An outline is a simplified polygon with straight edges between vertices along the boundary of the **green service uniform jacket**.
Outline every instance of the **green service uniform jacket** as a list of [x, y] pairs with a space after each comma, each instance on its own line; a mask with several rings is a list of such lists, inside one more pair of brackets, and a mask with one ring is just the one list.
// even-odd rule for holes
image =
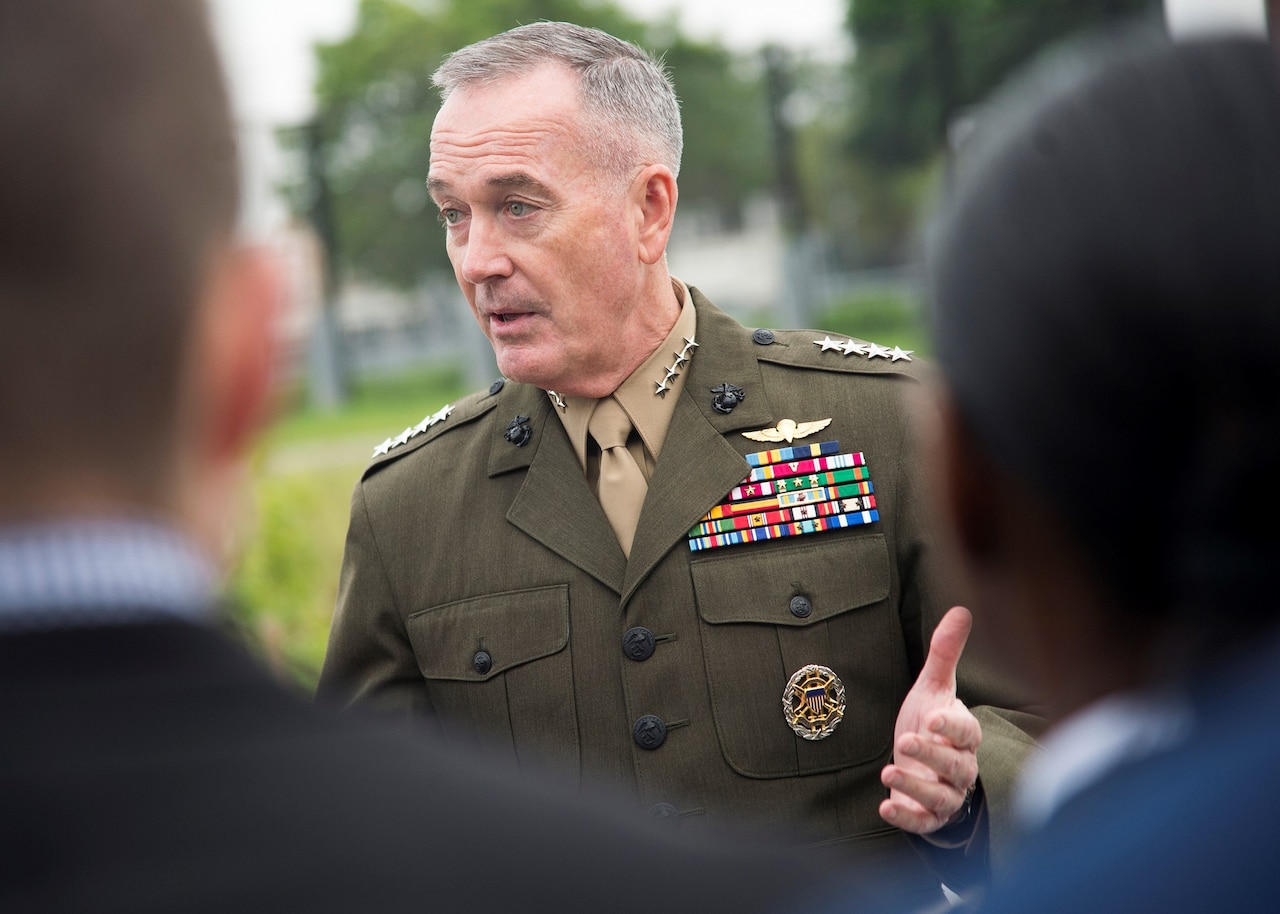
[[[688, 830], [709, 823], [755, 822], [784, 828], [807, 843], [858, 842], [862, 850], [895, 853], [909, 843], [878, 816], [896, 714], [923, 661], [931, 632], [949, 604], [935, 585], [902, 396], [915, 382], [911, 362], [822, 350], [813, 331], [747, 331], [694, 290], [698, 344], [650, 485], [628, 562], [619, 547], [544, 390], [510, 381], [461, 400], [442, 420], [373, 462], [355, 489], [338, 599], [318, 697], [434, 713], [445, 731], [474, 739], [521, 762], [566, 764], [581, 783], [629, 791], [646, 808]], [[875, 491], [880, 520], [859, 527], [691, 552], [688, 531], [749, 474], [745, 454], [786, 446], [749, 441], [741, 432], [830, 417], [831, 425], [801, 443], [838, 440], [843, 452], [863, 451]], [[980, 763], [987, 810], [1001, 818], [1016, 768], [1031, 740], [1014, 725], [1013, 699], [961, 668], [961, 695], [985, 727]], [[848, 709], [834, 733], [816, 742], [799, 738], [783, 717], [783, 692], [791, 675], [809, 663], [830, 667], [843, 681]], [[746, 396], [728, 415], [713, 409], [711, 389], [728, 382]], [[503, 435], [517, 416], [528, 417], [529, 440]]]

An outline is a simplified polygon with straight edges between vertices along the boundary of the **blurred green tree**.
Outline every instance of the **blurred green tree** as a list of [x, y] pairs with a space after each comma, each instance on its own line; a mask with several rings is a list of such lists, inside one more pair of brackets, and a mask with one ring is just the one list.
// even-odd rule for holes
[[[738, 219], [744, 198], [772, 182], [766, 104], [759, 72], [718, 44], [693, 41], [682, 34], [675, 18], [647, 24], [633, 18], [606, 0], [444, 0], [411, 3], [404, 0], [361, 0], [354, 33], [340, 42], [318, 45], [317, 117], [311, 133], [320, 144], [319, 164], [330, 191], [338, 264], [341, 272], [406, 288], [415, 285], [427, 271], [448, 269], [442, 234], [424, 184], [428, 170], [430, 130], [440, 102], [430, 77], [447, 52], [520, 24], [542, 19], [570, 21], [604, 30], [662, 54], [670, 66], [684, 113], [685, 151], [681, 177], [682, 205], [708, 208], [730, 226]], [[302, 179], [283, 189], [294, 211], [305, 216], [315, 203], [315, 181]], [[284, 131], [285, 145], [301, 153], [307, 140], [305, 131]]]
[[1159, 9], [1157, 0], [850, 0], [846, 22], [856, 49], [851, 71], [852, 96], [847, 134], [846, 179], [858, 195], [860, 234], [873, 259], [900, 260], [922, 187], [948, 141], [948, 132], [967, 108], [977, 103], [1013, 71], [1054, 41], [1108, 21]]

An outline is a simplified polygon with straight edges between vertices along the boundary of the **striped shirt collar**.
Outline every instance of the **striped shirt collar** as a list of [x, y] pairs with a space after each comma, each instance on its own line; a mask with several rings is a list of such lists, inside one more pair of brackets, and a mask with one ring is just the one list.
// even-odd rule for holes
[[219, 578], [213, 565], [186, 536], [153, 521], [128, 518], [52, 521], [0, 527], [0, 632], [148, 621], [164, 618], [202, 619], [208, 616]]

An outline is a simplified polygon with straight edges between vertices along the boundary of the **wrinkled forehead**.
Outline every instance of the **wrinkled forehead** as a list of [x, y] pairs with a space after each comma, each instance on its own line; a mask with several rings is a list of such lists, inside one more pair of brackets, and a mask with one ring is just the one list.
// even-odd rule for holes
[[456, 187], [468, 178], [492, 179], [494, 175], [514, 171], [523, 171], [547, 181], [585, 170], [583, 122], [575, 75], [561, 68], [544, 67], [523, 76], [511, 76], [496, 82], [473, 84], [457, 89], [443, 105], [433, 127], [430, 145], [429, 184], [438, 188], [443, 181]]

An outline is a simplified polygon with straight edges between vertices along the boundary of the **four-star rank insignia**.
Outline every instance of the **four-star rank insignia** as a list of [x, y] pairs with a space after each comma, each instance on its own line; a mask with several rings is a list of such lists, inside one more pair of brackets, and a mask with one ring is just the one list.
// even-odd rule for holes
[[377, 458], [402, 445], [418, 435], [424, 433], [435, 425], [445, 421], [453, 410], [452, 404], [447, 404], [435, 413], [424, 418], [418, 425], [408, 427], [399, 435], [394, 438], [388, 438], [375, 448], [372, 457]]
[[791, 676], [783, 692], [782, 705], [784, 717], [795, 733], [803, 739], [814, 741], [824, 739], [832, 734], [842, 719], [846, 707], [844, 686], [834, 671], [827, 667], [815, 664], [808, 664]]
[[882, 358], [895, 362], [902, 360], [910, 361], [914, 350], [904, 350], [897, 346], [891, 349], [874, 343], [856, 341], [852, 339], [838, 340], [826, 335], [822, 340], [814, 340], [813, 344], [821, 347], [821, 352], [835, 351], [840, 353], [844, 356], [856, 355], [871, 360], [875, 358]]

